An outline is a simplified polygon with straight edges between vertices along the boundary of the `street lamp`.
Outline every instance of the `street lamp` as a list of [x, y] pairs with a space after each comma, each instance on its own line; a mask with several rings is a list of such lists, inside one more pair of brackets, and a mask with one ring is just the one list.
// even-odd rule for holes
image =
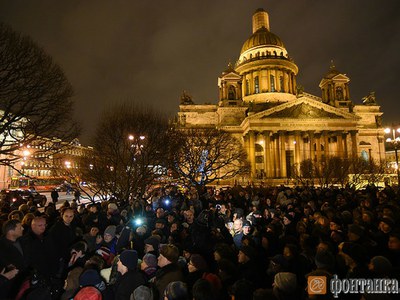
[[400, 187], [400, 175], [398, 157], [398, 153], [397, 151], [400, 144], [400, 137], [395, 135], [398, 133], [400, 134], [400, 128], [387, 128], [384, 130], [386, 134], [390, 134], [390, 132], [392, 136], [386, 139], [386, 142], [392, 144], [394, 148], [395, 153], [395, 157], [397, 174], [398, 183], [398, 187]]

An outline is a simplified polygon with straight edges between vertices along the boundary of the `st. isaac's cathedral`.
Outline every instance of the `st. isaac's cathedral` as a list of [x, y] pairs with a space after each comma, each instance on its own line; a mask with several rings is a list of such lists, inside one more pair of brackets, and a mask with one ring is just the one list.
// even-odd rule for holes
[[241, 141], [247, 152], [251, 168], [249, 179], [283, 179], [291, 177], [291, 167], [309, 158], [317, 163], [322, 162], [325, 157], [338, 156], [343, 158], [356, 156], [369, 160], [381, 161], [385, 160], [384, 133], [381, 122], [382, 114], [373, 92], [363, 98], [362, 104], [356, 106], [351, 99], [349, 86], [350, 78], [337, 70], [332, 61], [330, 68], [319, 83], [322, 95], [318, 96], [304, 92], [296, 82], [298, 67], [290, 56], [281, 39], [270, 30], [268, 13], [262, 9], [257, 9], [252, 18], [252, 34], [243, 44], [239, 57], [235, 65], [229, 65], [218, 79], [219, 95], [219, 104], [195, 104], [187, 94], [182, 96], [178, 114], [178, 121], [181, 127], [190, 128], [215, 127], [229, 132]]

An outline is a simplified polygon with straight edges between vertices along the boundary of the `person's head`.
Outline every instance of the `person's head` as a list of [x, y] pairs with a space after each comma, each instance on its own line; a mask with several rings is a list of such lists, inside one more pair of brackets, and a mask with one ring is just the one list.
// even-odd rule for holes
[[188, 296], [188, 292], [187, 287], [185, 283], [181, 281], [174, 281], [169, 283], [165, 289], [164, 294], [164, 300], [187, 300], [189, 295]]
[[123, 275], [129, 271], [130, 270], [134, 270], [137, 268], [138, 260], [138, 256], [136, 251], [134, 250], [125, 250], [120, 254], [117, 266], [117, 271]]
[[156, 256], [150, 253], [148, 253], [144, 255], [141, 263], [141, 270], [145, 270], [149, 268], [157, 268], [158, 261]]
[[156, 236], [150, 236], [144, 241], [145, 245], [144, 252], [147, 253], [154, 251], [155, 251], [158, 253], [160, 243], [160, 239]]
[[252, 299], [252, 296], [254, 292], [255, 288], [253, 283], [245, 279], [241, 279], [237, 281], [236, 281], [232, 287], [231, 294], [234, 298], [236, 300], [245, 300]]
[[210, 282], [206, 280], [201, 278], [196, 281], [193, 286], [192, 292], [193, 298], [193, 300], [212, 300], [216, 299], [215, 296], [215, 292], [214, 294], [213, 288]]
[[179, 250], [175, 245], [171, 244], [166, 244], [168, 245], [163, 245], [160, 250], [160, 254], [158, 258], [158, 266], [162, 268], [163, 267], [172, 263], [176, 263], [178, 261], [179, 257]]
[[61, 216], [63, 221], [65, 225], [70, 226], [74, 218], [74, 210], [68, 206], [61, 211]]
[[166, 224], [166, 220], [162, 218], [158, 219], [157, 218], [155, 225], [155, 229], [164, 229], [164, 228]]
[[89, 206], [89, 212], [95, 214], [98, 212], [98, 206], [94, 204], [93, 204]]
[[116, 232], [116, 226], [114, 225], [109, 225], [105, 230], [103, 235], [105, 243], [109, 243], [115, 238]]
[[96, 226], [91, 226], [89, 233], [90, 236], [95, 237], [99, 234], [99, 228]]
[[31, 229], [34, 234], [39, 236], [44, 234], [47, 224], [46, 220], [44, 217], [40, 216], [41, 217], [34, 217], [31, 223]]
[[185, 219], [188, 224], [192, 224], [194, 221], [194, 214], [192, 210], [186, 210], [184, 213]]
[[2, 230], [5, 237], [9, 240], [14, 241], [16, 240], [23, 235], [23, 229], [24, 229], [21, 223], [21, 221], [14, 219], [13, 219], [6, 221], [3, 225]]
[[197, 254], [192, 254], [188, 263], [188, 271], [191, 273], [197, 271], [206, 271], [208, 268], [207, 264], [205, 260], [201, 255]]
[[80, 241], [71, 246], [71, 255], [76, 255], [78, 257], [82, 257], [87, 251], [87, 245], [84, 241]]
[[238, 256], [238, 263], [240, 264], [244, 264], [255, 258], [256, 254], [255, 250], [250, 246], [242, 246], [239, 251]]
[[159, 218], [163, 218], [165, 214], [165, 212], [164, 208], [160, 207], [159, 206], [156, 210], [156, 217]]
[[243, 234], [246, 235], [250, 234], [252, 229], [252, 226], [250, 222], [249, 221], [245, 221], [244, 223], [243, 221], [243, 227], [242, 225], [243, 230]]
[[394, 231], [390, 233], [388, 243], [388, 249], [392, 251], [400, 251], [400, 232], [396, 231]]
[[242, 219], [236, 219], [233, 224], [233, 229], [235, 233], [238, 233], [242, 231], [243, 227], [243, 223]]

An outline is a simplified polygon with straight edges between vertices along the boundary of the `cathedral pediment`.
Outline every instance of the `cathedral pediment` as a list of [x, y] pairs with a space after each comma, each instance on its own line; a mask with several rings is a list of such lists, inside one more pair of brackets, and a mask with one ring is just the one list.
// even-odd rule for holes
[[252, 115], [248, 118], [255, 119], [302, 119], [306, 120], [308, 119], [312, 120], [317, 119], [335, 119], [339, 120], [350, 119], [354, 120], [358, 118], [353, 114], [344, 111], [334, 107], [312, 99], [307, 97], [301, 97], [299, 99], [282, 104], [261, 112]]

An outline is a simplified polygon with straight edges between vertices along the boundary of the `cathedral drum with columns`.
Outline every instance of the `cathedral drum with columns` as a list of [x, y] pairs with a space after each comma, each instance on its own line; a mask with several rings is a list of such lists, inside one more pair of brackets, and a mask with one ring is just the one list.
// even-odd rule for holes
[[252, 34], [244, 43], [235, 66], [230, 64], [218, 79], [219, 95], [219, 104], [196, 104], [191, 101], [181, 101], [178, 114], [179, 125], [184, 128], [215, 127], [229, 132], [240, 140], [247, 151], [250, 164], [250, 171], [248, 175], [250, 180], [286, 179], [291, 177], [292, 166], [300, 165], [301, 161], [310, 159], [318, 164], [327, 157], [334, 156], [343, 158], [362, 157], [368, 160], [383, 161], [385, 157], [383, 129], [381, 122], [382, 113], [372, 92], [359, 106], [352, 103], [349, 90], [349, 77], [338, 71], [332, 62], [329, 70], [319, 84], [322, 94], [321, 98], [307, 93], [295, 82], [299, 69], [289, 55], [281, 39], [270, 30], [268, 13], [260, 8], [254, 13], [252, 20]]

